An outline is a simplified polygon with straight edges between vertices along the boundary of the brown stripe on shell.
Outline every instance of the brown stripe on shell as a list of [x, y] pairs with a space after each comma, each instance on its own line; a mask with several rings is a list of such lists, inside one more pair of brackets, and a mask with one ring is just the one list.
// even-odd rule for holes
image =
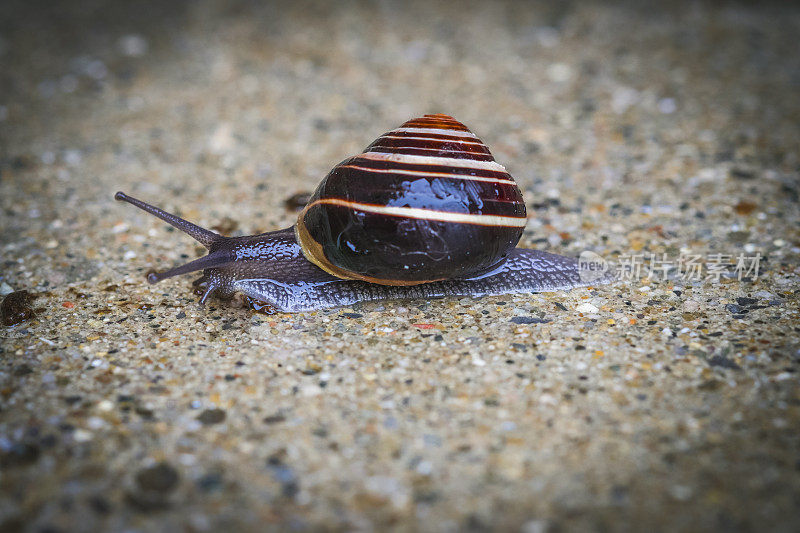
[[425, 115], [424, 117], [413, 119], [404, 123], [401, 127], [426, 127], [440, 129], [448, 129], [464, 131], [470, 131], [465, 125], [446, 115]]
[[485, 145], [478, 137], [473, 137], [450, 135], [439, 133], [434, 133], [433, 130], [428, 130], [426, 127], [425, 131], [409, 131], [393, 130], [385, 134], [384, 137], [395, 137], [412, 138], [416, 139], [420, 138], [436, 140], [451, 141], [468, 144], [477, 144], [485, 147]]
[[424, 136], [408, 136], [394, 135], [392, 131], [383, 135], [373, 142], [370, 146], [374, 146], [380, 144], [385, 146], [402, 147], [406, 146], [410, 147], [433, 148], [444, 150], [451, 149], [462, 151], [470, 151], [483, 154], [490, 154], [488, 148], [481, 142], [471, 141], [466, 138], [435, 138]]
[[382, 169], [356, 165], [357, 164], [343, 165], [340, 167], [377, 174], [391, 174], [397, 176], [402, 176], [406, 179], [415, 179], [422, 178], [433, 179], [437, 178], [456, 179], [471, 181], [478, 181], [492, 183], [511, 185], [516, 185], [512, 180], [468, 175], [463, 175], [446, 172], [431, 172], [416, 170], [403, 170], [395, 168]]
[[357, 156], [341, 163], [343, 165], [353, 164], [358, 166], [384, 170], [393, 169], [399, 172], [408, 171], [416, 171], [429, 172], [439, 174], [452, 174], [457, 176], [492, 178], [500, 180], [507, 180], [513, 182], [513, 178], [506, 172], [477, 168], [473, 168], [468, 166], [462, 167], [443, 165], [420, 164], [411, 162], [388, 161], [373, 159], [367, 157]]
[[494, 161], [492, 154], [478, 154], [466, 151], [446, 150], [442, 150], [431, 148], [416, 148], [392, 147], [380, 145], [373, 145], [365, 151], [370, 152], [387, 153], [439, 157], [443, 157], [455, 159], [464, 159], [482, 161]]
[[395, 153], [405, 149], [419, 149], [436, 152], [435, 155], [443, 157], [455, 157], [448, 154], [475, 154], [476, 156], [493, 158], [488, 149], [483, 144], [471, 144], [448, 140], [446, 141], [434, 139], [410, 138], [407, 137], [401, 138], [384, 135], [371, 144], [365, 151], [383, 151], [394, 150]]

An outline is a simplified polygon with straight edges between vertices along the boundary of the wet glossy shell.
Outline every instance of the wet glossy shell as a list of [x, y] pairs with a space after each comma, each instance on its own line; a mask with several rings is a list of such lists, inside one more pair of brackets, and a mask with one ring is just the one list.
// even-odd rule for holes
[[385, 285], [411, 285], [438, 280], [471, 277], [498, 266], [516, 246], [526, 222], [526, 212], [521, 193], [513, 179], [494, 158], [483, 142], [461, 123], [446, 115], [425, 115], [381, 136], [362, 153], [339, 164], [323, 180], [298, 218], [296, 235], [306, 257], [327, 272], [344, 279], [358, 279]]

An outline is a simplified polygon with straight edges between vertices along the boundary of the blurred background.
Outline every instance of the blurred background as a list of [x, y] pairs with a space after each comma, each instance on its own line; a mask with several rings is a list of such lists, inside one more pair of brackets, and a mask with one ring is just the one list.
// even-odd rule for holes
[[[0, 432], [2, 528], [46, 531], [93, 529], [282, 529], [515, 530], [530, 533], [560, 529], [795, 530], [798, 523], [797, 269], [800, 120], [800, 8], [787, 2], [612, 2], [252, 1], [64, 2], [4, 0], [0, 6], [0, 291], [27, 289], [41, 294], [37, 321], [4, 331]], [[264, 319], [241, 310], [196, 308], [186, 278], [151, 288], [142, 282], [145, 270], [194, 257], [193, 244], [149, 217], [111, 201], [121, 189], [221, 232], [246, 234], [288, 227], [297, 215], [284, 200], [314, 187], [334, 164], [366, 147], [379, 135], [425, 113], [448, 113], [471, 128], [518, 181], [532, 215], [521, 244], [573, 255], [589, 249], [609, 258], [632, 252], [763, 253], [765, 279], [753, 284], [660, 285], [479, 301], [459, 307], [453, 302], [386, 309], [372, 305], [350, 312]], [[601, 314], [579, 315], [572, 310], [582, 301]], [[439, 324], [431, 333], [413, 326]]]

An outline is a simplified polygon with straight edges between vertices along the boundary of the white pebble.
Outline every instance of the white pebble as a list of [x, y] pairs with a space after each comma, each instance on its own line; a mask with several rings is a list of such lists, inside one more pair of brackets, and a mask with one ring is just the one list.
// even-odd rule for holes
[[535, 37], [540, 45], [546, 48], [553, 48], [559, 43], [559, 33], [555, 28], [547, 26], [539, 28], [535, 31]]
[[402, 482], [395, 478], [387, 476], [371, 476], [366, 479], [364, 484], [367, 491], [373, 494], [389, 499], [394, 507], [399, 509], [405, 507], [408, 503], [410, 497], [408, 489]]
[[416, 472], [421, 475], [426, 476], [430, 475], [433, 470], [432, 462], [425, 460], [422, 461], [420, 461], [416, 468]]
[[617, 114], [622, 114], [639, 101], [639, 94], [635, 89], [627, 87], [619, 87], [614, 90], [611, 99], [611, 109]]
[[220, 155], [232, 149], [234, 145], [233, 129], [230, 123], [225, 122], [220, 124], [212, 134], [208, 143], [209, 150], [214, 154]]
[[677, 106], [676, 101], [672, 98], [664, 98], [659, 100], [657, 106], [659, 111], [663, 114], [672, 114], [677, 110]]
[[321, 390], [319, 386], [308, 384], [310, 385], [303, 386], [300, 390], [301, 395], [305, 397], [312, 397], [320, 394]]
[[73, 431], [73, 439], [77, 442], [87, 442], [92, 439], [92, 433], [86, 430], [80, 428]]
[[577, 306], [576, 310], [581, 313], [596, 313], [600, 310], [597, 307], [592, 304], [588, 302], [585, 302]]
[[13, 288], [5, 282], [1, 282], [3, 283], [0, 283], [0, 295], [4, 296], [13, 292]]
[[149, 45], [146, 39], [142, 36], [138, 34], [129, 34], [120, 38], [118, 44], [119, 48], [123, 55], [130, 57], [141, 57], [148, 51]]
[[116, 224], [116, 225], [112, 227], [112, 233], [117, 234], [122, 233], [128, 231], [129, 227], [128, 223], [121, 222]]
[[693, 492], [691, 487], [684, 485], [673, 485], [669, 490], [670, 495], [677, 500], [682, 501], [686, 501], [691, 498]]
[[63, 159], [68, 166], [76, 166], [80, 164], [82, 160], [82, 156], [79, 150], [70, 149], [65, 151], [63, 155]]
[[691, 300], [686, 300], [683, 304], [683, 309], [685, 312], [692, 313], [698, 311], [701, 307], [699, 302], [689, 299]]
[[554, 63], [548, 67], [547, 71], [547, 75], [551, 81], [558, 83], [566, 82], [570, 80], [572, 76], [572, 70], [570, 66], [564, 63]]
[[89, 429], [96, 430], [101, 429], [107, 424], [102, 418], [93, 416], [87, 419], [87, 425]]
[[544, 405], [554, 405], [557, 403], [555, 397], [552, 395], [548, 393], [543, 393], [539, 398], [539, 403], [543, 404]]
[[524, 523], [521, 528], [521, 533], [546, 533], [549, 529], [548, 523], [546, 520], [538, 519], [533, 519], [535, 520], [530, 520]]
[[501, 431], [507, 432], [509, 431], [513, 431], [517, 429], [517, 425], [515, 422], [511, 421], [504, 421], [501, 425], [500, 427]]

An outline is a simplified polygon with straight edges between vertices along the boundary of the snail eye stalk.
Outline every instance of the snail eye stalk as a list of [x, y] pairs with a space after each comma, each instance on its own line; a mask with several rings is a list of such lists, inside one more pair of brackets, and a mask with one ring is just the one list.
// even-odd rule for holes
[[136, 198], [130, 196], [120, 191], [115, 194], [115, 200], [128, 203], [158, 218], [189, 235], [208, 249], [215, 243], [225, 238], [223, 236], [194, 224], [178, 216], [165, 211]]
[[[131, 204], [164, 221], [187, 234], [209, 249], [214, 245], [226, 239], [226, 237], [196, 225], [181, 218], [176, 215], [167, 212], [122, 192], [117, 192], [113, 198]], [[235, 256], [230, 249], [218, 249], [204, 256], [187, 263], [162, 272], [149, 272], [146, 277], [147, 281], [151, 284], [179, 275], [210, 268], [217, 268], [229, 264], [235, 260]]]

